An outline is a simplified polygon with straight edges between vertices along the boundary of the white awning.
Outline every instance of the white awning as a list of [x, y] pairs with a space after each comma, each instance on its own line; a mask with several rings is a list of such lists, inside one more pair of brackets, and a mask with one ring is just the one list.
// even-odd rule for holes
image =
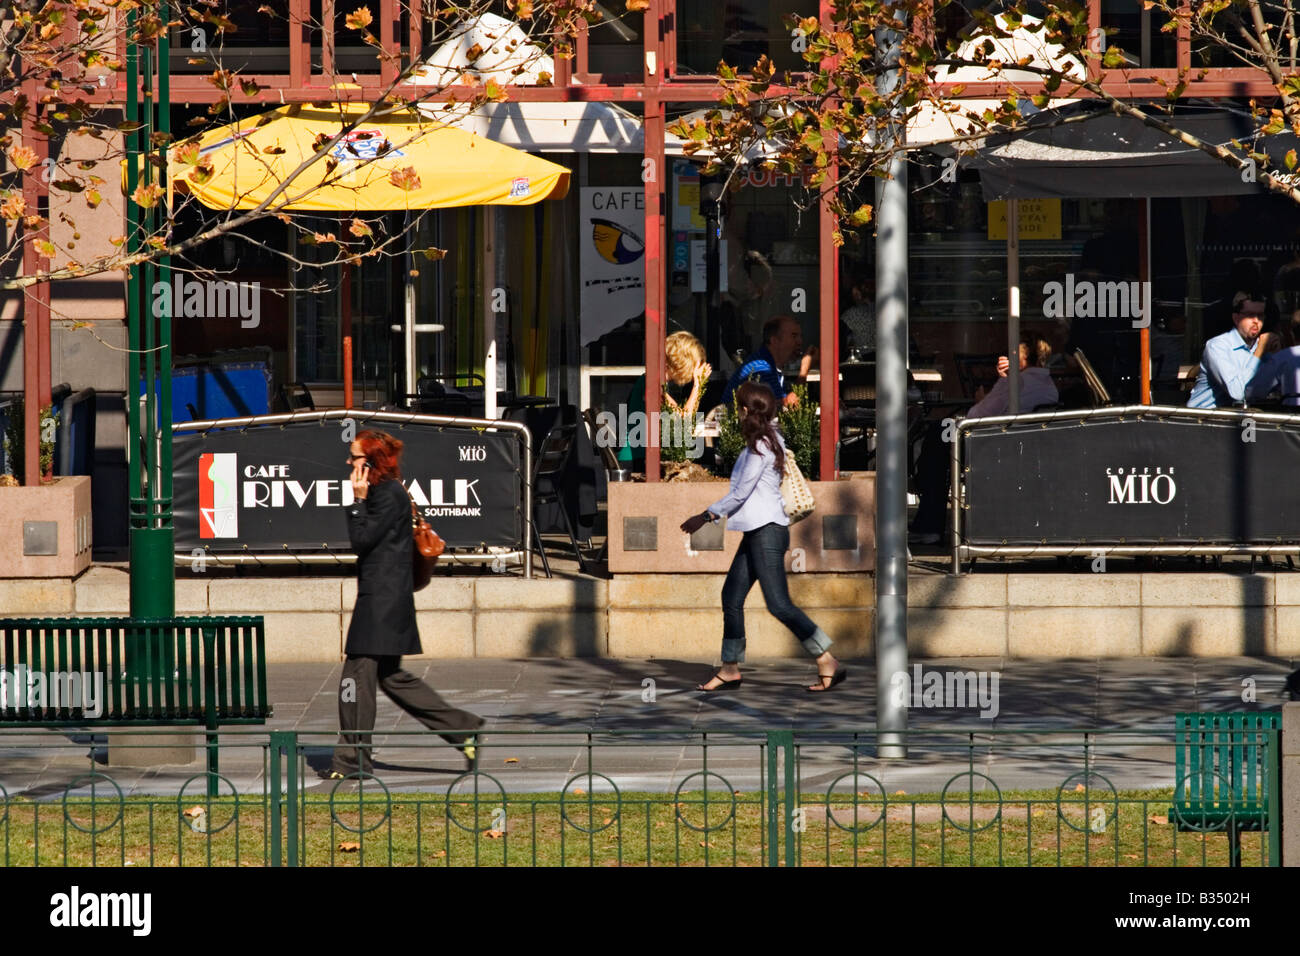
[[1040, 74], [1010, 66], [1028, 58], [1027, 65], [1056, 70], [1068, 77], [1086, 78], [1086, 66], [1077, 57], [1065, 54], [1063, 45], [1047, 42], [1044, 30], [1031, 31], [1028, 27], [1039, 27], [1041, 20], [1030, 16], [1021, 17], [1022, 26], [1008, 32], [1005, 15], [998, 14], [995, 19], [999, 28], [1010, 33], [1007, 37], [992, 38], [984, 34], [975, 34], [961, 44], [955, 54], [957, 58], [971, 60], [981, 53], [987, 61], [995, 60], [1007, 66], [996, 72], [985, 66], [940, 67], [936, 72], [936, 80], [940, 82], [963, 83], [997, 81], [1035, 86], [1043, 80]]
[[538, 83], [542, 72], [554, 77], [555, 70], [554, 61], [539, 47], [530, 43], [528, 35], [515, 23], [490, 13], [463, 19], [452, 28], [451, 35], [409, 79], [412, 84], [452, 85], [465, 82], [484, 82], [490, 77], [502, 84], [534, 85]]
[[531, 152], [618, 153], [643, 153], [644, 136], [640, 119], [617, 105], [595, 102], [504, 102], [486, 104], [470, 114], [467, 105], [428, 104], [420, 107], [421, 111], [432, 119], [458, 126], [498, 143]]

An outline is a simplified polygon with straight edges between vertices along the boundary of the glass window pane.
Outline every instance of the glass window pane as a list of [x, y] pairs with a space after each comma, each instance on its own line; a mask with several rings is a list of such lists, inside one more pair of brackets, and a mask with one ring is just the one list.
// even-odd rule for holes
[[987, 10], [998, 12], [1011, 5], [1021, 14], [1041, 19], [1046, 9], [1043, 3], [1035, 0], [967, 0], [967, 2], [956, 2], [945, 5], [935, 16], [938, 48], [943, 49], [948, 42], [959, 43], [968, 39], [978, 30], [972, 14], [977, 10]]
[[752, 0], [730, 0], [722, 4], [709, 0], [679, 0], [677, 7], [678, 69], [681, 74], [714, 75], [720, 59], [739, 69], [751, 69], [762, 55], [767, 55], [778, 71], [802, 69], [804, 65], [801, 54], [793, 49], [790, 30], [785, 27], [784, 20], [787, 15], [796, 14], [802, 17], [816, 16], [818, 12], [817, 0], [784, 0], [775, 4]]
[[1134, 66], [1153, 68], [1177, 68], [1176, 33], [1161, 30], [1169, 19], [1155, 10], [1144, 10], [1142, 0], [1102, 0], [1102, 23], [1107, 32], [1107, 48], [1119, 47], [1123, 50], [1126, 62]]
[[596, 3], [596, 10], [602, 14], [602, 21], [588, 26], [588, 71], [608, 78], [619, 77], [639, 78], [643, 75], [644, 25], [644, 13], [623, 11], [621, 2], [612, 6]]
[[[1206, 67], [1239, 68], [1257, 67], [1262, 61], [1259, 55], [1249, 51], [1249, 44], [1242, 35], [1243, 30], [1252, 37], [1258, 36], [1250, 16], [1251, 6], [1231, 6], [1215, 15], [1209, 30], [1194, 30], [1191, 43], [1193, 69]], [[1269, 40], [1278, 48], [1280, 67], [1288, 72], [1295, 71], [1300, 64], [1300, 46], [1296, 38], [1295, 10], [1290, 2], [1281, 3], [1265, 0], [1257, 5], [1270, 29]], [[1215, 40], [1214, 35], [1219, 37], [1233, 48], [1244, 51], [1248, 59], [1244, 60], [1222, 43]]]
[[819, 319], [818, 220], [816, 208], [801, 212], [796, 203], [805, 198], [801, 183], [757, 168], [742, 178], [743, 188], [727, 196], [719, 252], [720, 306], [711, 309], [704, 265], [707, 253], [707, 233], [699, 205], [699, 165], [680, 159], [673, 162], [669, 217], [668, 332], [689, 331], [702, 341], [715, 372], [724, 379], [762, 344], [762, 328], [767, 319], [788, 314], [801, 324], [805, 345], [817, 344]]
[[[295, 275], [294, 314], [294, 339], [297, 380], [305, 382], [339, 382], [342, 378], [340, 312], [339, 289], [342, 281], [339, 266], [323, 266], [315, 264], [334, 257], [320, 246], [294, 242], [293, 254], [305, 264]], [[321, 231], [337, 230], [337, 221], [317, 219], [314, 227]]]

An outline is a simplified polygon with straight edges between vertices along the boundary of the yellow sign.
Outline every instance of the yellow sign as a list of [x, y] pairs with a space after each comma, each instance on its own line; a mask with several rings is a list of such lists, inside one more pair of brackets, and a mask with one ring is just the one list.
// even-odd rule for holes
[[[1046, 239], [1062, 239], [1061, 199], [1021, 199], [1019, 203], [1019, 238], [1023, 240]], [[1007, 201], [993, 201], [988, 204], [988, 240], [1005, 240], [1007, 236]]]

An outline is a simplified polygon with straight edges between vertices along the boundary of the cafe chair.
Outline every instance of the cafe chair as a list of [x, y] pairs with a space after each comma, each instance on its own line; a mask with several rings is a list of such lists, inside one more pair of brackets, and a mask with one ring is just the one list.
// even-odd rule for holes
[[454, 417], [472, 417], [473, 407], [472, 396], [446, 384], [440, 380], [443, 376], [425, 376], [417, 379], [417, 391], [413, 394], [407, 394], [405, 398], [408, 409], [416, 413], [433, 414]]
[[840, 399], [846, 407], [874, 407], [876, 399], [876, 373], [877, 367], [874, 362], [844, 363], [840, 368]]
[[292, 412], [305, 409], [315, 411], [316, 407], [311, 392], [305, 383], [299, 382], [290, 382], [280, 385], [279, 396], [287, 412]]
[[537, 515], [539, 505], [554, 504], [558, 507], [581, 571], [585, 573], [587, 568], [563, 499], [564, 471], [570, 454], [574, 448], [578, 425], [574, 424], [563, 424], [556, 422], [539, 447], [533, 471], [532, 489], [533, 495], [533, 519], [532, 535], [548, 578], [552, 577], [544, 545], [538, 530]]
[[601, 441], [600, 436], [601, 431], [609, 431], [608, 426], [601, 427], [597, 422], [598, 411], [594, 408], [588, 408], [582, 412], [582, 418], [588, 427], [591, 440], [601, 459], [603, 465], [607, 471], [618, 471], [623, 467], [618, 460], [615, 452], [609, 440]]
[[1112, 401], [1111, 396], [1082, 349], [1076, 349], [1074, 355], [1081, 371], [1085, 382], [1092, 393], [1098, 406], [1109, 405]]

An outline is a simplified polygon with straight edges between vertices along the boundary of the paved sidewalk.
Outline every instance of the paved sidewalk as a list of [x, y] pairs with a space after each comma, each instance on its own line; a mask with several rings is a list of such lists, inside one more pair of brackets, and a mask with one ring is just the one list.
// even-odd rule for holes
[[[543, 659], [511, 660], [407, 661], [408, 667], [452, 702], [488, 718], [481, 768], [511, 792], [556, 791], [588, 767], [588, 735], [597, 735], [590, 766], [626, 791], [669, 792], [703, 767], [699, 731], [711, 732], [707, 766], [736, 788], [759, 787], [763, 762], [756, 738], [741, 740], [721, 732], [795, 729], [801, 732], [871, 730], [876, 714], [875, 661], [848, 661], [848, 680], [826, 695], [804, 692], [815, 671], [810, 661], [772, 660], [745, 665], [745, 685], [735, 692], [700, 695], [693, 687], [712, 672], [705, 664], [668, 660]], [[1298, 661], [1268, 658], [1184, 658], [1048, 661], [963, 658], [919, 661], [925, 673], [959, 670], [999, 673], [995, 716], [981, 717], [978, 708], [911, 708], [910, 731], [956, 728], [967, 733], [915, 736], [908, 760], [878, 761], [870, 732], [857, 744], [858, 768], [874, 775], [889, 792], [938, 792], [949, 778], [970, 769], [986, 774], [1003, 789], [1053, 788], [1084, 768], [1081, 750], [1058, 737], [992, 734], [988, 731], [1152, 730], [1162, 737], [1094, 737], [1092, 764], [1118, 787], [1172, 787], [1172, 715], [1179, 711], [1278, 709], [1283, 679]], [[176, 794], [203, 764], [139, 769], [106, 765], [104, 738], [43, 732], [0, 734], [0, 783], [9, 795], [56, 800], [77, 777], [94, 769], [109, 776], [127, 794]], [[337, 695], [341, 664], [271, 664], [268, 684], [276, 714], [267, 729], [299, 731], [311, 788], [330, 789], [311, 772], [326, 766], [337, 731]], [[381, 694], [376, 729], [376, 774], [393, 790], [443, 792], [464, 771], [461, 756], [433, 734], [393, 734], [423, 729]], [[814, 737], [799, 747], [800, 786], [814, 790], [855, 769], [853, 740]], [[265, 736], [222, 735], [221, 771], [242, 791], [262, 791]], [[1242, 703], [1243, 690], [1253, 686], [1256, 702]], [[597, 778], [581, 786], [596, 790], [609, 788]], [[629, 735], [614, 741], [599, 736], [612, 730]], [[667, 731], [695, 732], [696, 737], [655, 735]], [[189, 783], [187, 794], [200, 792], [202, 780]], [[544, 730], [543, 736], [510, 733]]]

